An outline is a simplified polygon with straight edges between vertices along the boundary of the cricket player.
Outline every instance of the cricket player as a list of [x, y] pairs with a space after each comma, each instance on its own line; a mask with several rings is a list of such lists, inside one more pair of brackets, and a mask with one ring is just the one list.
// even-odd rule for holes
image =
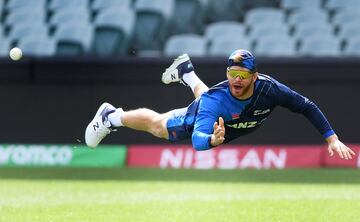
[[247, 50], [240, 49], [233, 52], [228, 59], [228, 66], [226, 72], [227, 80], [219, 83], [209, 89], [199, 78], [194, 71], [194, 68], [187, 54], [179, 56], [173, 63], [162, 75], [162, 81], [166, 84], [174, 82], [179, 82], [190, 87], [194, 93], [195, 99], [188, 107], [169, 111], [161, 114], [146, 108], [142, 108], [126, 111], [120, 108], [116, 108], [108, 103], [103, 103], [98, 110], [94, 118], [86, 128], [85, 137], [86, 144], [91, 147], [96, 147], [105, 136], [118, 127], [126, 127], [147, 132], [157, 137], [166, 139], [172, 142], [191, 138], [193, 147], [198, 151], [207, 150], [235, 139], [243, 135], [253, 132], [263, 124], [276, 106], [282, 106], [294, 112], [304, 115], [320, 133], [328, 144], [328, 150], [331, 157], [336, 151], [341, 158], [351, 159], [354, 152], [340, 141], [326, 118], [320, 110], [312, 101], [269, 76], [257, 72], [255, 57]]

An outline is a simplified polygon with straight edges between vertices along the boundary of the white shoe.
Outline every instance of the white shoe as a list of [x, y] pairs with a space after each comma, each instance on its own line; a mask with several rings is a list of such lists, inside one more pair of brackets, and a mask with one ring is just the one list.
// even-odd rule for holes
[[108, 114], [113, 112], [116, 110], [115, 107], [108, 103], [103, 103], [99, 108], [96, 113], [95, 117], [93, 119], [88, 125], [85, 132], [85, 139], [87, 146], [94, 148], [101, 142], [101, 140], [105, 138], [111, 131], [115, 131], [111, 128], [111, 124], [107, 117]]
[[187, 54], [183, 54], [176, 58], [169, 68], [167, 68], [163, 74], [161, 79], [163, 83], [168, 84], [172, 83], [173, 82], [179, 82], [185, 85], [189, 85], [187, 83], [183, 81], [183, 76], [185, 73], [189, 73], [194, 70], [193, 66], [188, 55]]

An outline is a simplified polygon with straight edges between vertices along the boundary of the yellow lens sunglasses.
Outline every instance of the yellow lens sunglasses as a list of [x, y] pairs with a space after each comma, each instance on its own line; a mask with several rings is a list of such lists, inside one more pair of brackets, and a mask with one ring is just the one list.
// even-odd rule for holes
[[246, 71], [239, 70], [235, 70], [227, 68], [227, 71], [228, 73], [231, 78], [235, 78], [239, 77], [241, 79], [246, 79], [252, 77], [253, 73]]

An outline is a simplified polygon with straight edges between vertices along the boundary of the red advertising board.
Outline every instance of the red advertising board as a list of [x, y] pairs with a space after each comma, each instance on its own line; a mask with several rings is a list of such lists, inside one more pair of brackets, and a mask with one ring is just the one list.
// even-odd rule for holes
[[277, 145], [255, 146], [224, 145], [207, 151], [195, 151], [191, 146], [185, 145], [134, 145], [128, 147], [128, 156], [127, 163], [128, 167], [145, 167], [170, 168], [219, 169], [237, 169], [250, 168], [263, 169], [274, 168], [278, 169], [289, 168], [320, 167], [322, 164], [323, 157], [326, 147], [319, 145], [303, 145], [299, 146], [291, 145]]

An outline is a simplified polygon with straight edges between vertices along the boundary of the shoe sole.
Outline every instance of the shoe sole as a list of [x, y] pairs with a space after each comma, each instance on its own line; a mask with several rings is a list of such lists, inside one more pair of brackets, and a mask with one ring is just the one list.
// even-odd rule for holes
[[176, 67], [182, 63], [187, 61], [190, 60], [189, 56], [186, 54], [184, 54], [175, 59], [171, 66], [162, 74], [162, 79], [161, 77], [162, 82], [166, 84], [170, 84], [172, 82], [166, 83], [165, 80], [165, 76], [169, 75], [169, 73], [171, 73], [175, 68], [176, 70]]
[[93, 123], [95, 120], [107, 106], [111, 106], [111, 104], [107, 103], [103, 103], [99, 108], [96, 113], [94, 117], [90, 122], [87, 127], [85, 133], [85, 139], [86, 145], [92, 148], [96, 148], [98, 144], [94, 145], [88, 144], [88, 142], [86, 140], [87, 136], [89, 133], [93, 124]]

